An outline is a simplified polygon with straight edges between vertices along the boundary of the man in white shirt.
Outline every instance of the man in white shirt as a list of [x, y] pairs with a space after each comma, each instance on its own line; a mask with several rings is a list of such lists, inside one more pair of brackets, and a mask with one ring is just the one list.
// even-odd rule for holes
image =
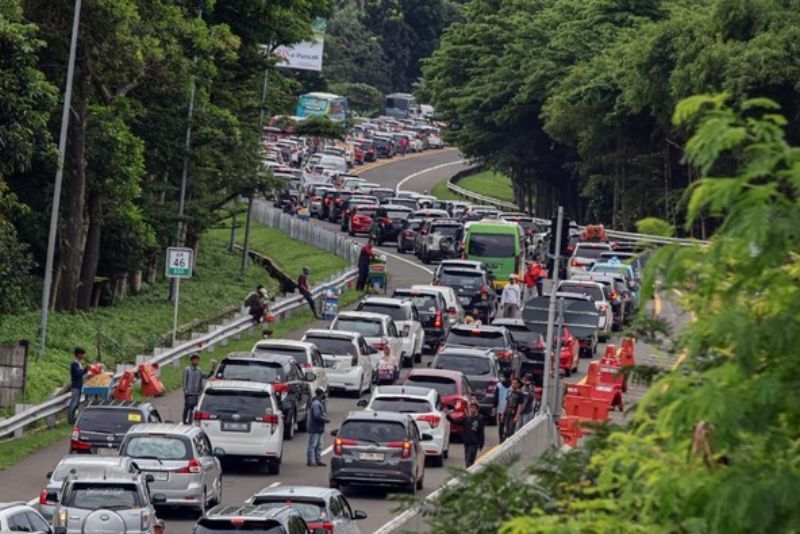
[[502, 293], [501, 299], [501, 303], [503, 310], [503, 316], [506, 318], [516, 318], [521, 302], [521, 288], [518, 282], [518, 277], [515, 273], [510, 275], [509, 282], [505, 287]]

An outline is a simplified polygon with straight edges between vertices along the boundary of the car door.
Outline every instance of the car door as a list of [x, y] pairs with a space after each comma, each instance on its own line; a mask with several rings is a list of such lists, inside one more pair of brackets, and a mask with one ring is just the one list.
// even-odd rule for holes
[[289, 369], [289, 383], [295, 391], [295, 395], [298, 418], [300, 420], [305, 420], [307, 414], [307, 410], [310, 399], [310, 384], [305, 379], [304, 373], [296, 362], [291, 362]]
[[358, 358], [359, 364], [362, 368], [363, 376], [373, 377], [372, 368], [372, 361], [369, 355], [372, 348], [368, 346], [363, 336], [360, 335], [356, 343], [357, 347]]
[[31, 532], [43, 534], [52, 532], [48, 523], [38, 514], [32, 511], [27, 511], [26, 516], [32, 528]]
[[402, 346], [402, 340], [393, 320], [389, 319], [383, 324], [386, 332], [390, 347], [391, 354], [395, 357], [399, 365], [401, 364]]
[[20, 511], [10, 515], [7, 519], [8, 523], [8, 531], [13, 532], [34, 532], [33, 528], [28, 520], [27, 515], [25, 511]]
[[327, 391], [328, 387], [328, 380], [327, 373], [324, 366], [324, 362], [321, 354], [318, 349], [312, 349], [311, 354], [312, 371], [316, 374], [316, 385]]
[[[349, 503], [343, 495], [339, 495], [331, 498], [331, 511], [334, 516], [335, 532], [345, 534], [361, 534], [353, 519], [354, 514]], [[337, 507], [339, 511], [338, 513], [334, 512], [334, 500], [338, 503]]]
[[421, 438], [416, 422], [412, 419], [409, 423], [408, 428], [408, 439], [412, 442], [415, 449], [417, 479], [424, 477], [425, 454], [420, 442]]
[[204, 432], [196, 434], [192, 441], [195, 451], [195, 456], [200, 462], [203, 467], [204, 478], [203, 482], [205, 487], [214, 491], [216, 497], [221, 498], [221, 482], [220, 478], [221, 474], [221, 466], [219, 460], [213, 455], [213, 451], [210, 442]]
[[411, 331], [414, 337], [414, 353], [417, 354], [421, 353], [424, 345], [424, 332], [418, 311], [415, 305], [411, 304], [411, 312], [412, 322]]

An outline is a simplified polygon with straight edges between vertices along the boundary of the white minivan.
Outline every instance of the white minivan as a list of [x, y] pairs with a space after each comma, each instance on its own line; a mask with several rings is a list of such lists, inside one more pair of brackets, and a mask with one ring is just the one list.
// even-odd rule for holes
[[384, 314], [392, 318], [401, 334], [403, 355], [405, 356], [401, 364], [407, 367], [412, 367], [414, 362], [421, 363], [421, 356], [424, 345], [424, 331], [415, 305], [409, 300], [405, 299], [369, 296], [358, 304], [356, 311]]
[[378, 352], [369, 346], [362, 335], [355, 332], [319, 329], [308, 329], [301, 340], [315, 345], [323, 356], [327, 373], [329, 391], [350, 393], [360, 396], [362, 392], [371, 390], [373, 379], [372, 365], [370, 355]]
[[273, 340], [263, 340], [256, 342], [251, 351], [252, 355], [275, 354], [287, 355], [293, 358], [304, 372], [312, 372], [316, 377], [315, 381], [310, 382], [310, 386], [312, 393], [319, 387], [327, 392], [328, 386], [328, 380], [322, 356], [319, 350], [313, 344], [304, 342], [284, 339], [275, 339]]

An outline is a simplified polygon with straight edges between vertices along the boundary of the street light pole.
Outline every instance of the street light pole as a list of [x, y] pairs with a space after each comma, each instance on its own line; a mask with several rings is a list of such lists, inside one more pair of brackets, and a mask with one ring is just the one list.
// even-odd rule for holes
[[47, 331], [50, 303], [50, 298], [53, 275], [53, 268], [56, 238], [60, 207], [60, 199], [63, 180], [63, 172], [70, 113], [77, 43], [79, 29], [82, 0], [75, 0], [66, 83], [59, 141], [57, 169], [56, 173], [50, 222], [42, 298], [40, 324], [40, 349], [36, 359], [41, 358], [46, 348]]
[[[553, 372], [553, 364], [552, 347], [557, 297], [556, 296], [559, 278], [560, 254], [563, 217], [563, 207], [559, 206], [558, 211], [557, 227], [554, 253], [555, 257], [553, 265], [552, 284], [550, 295], [546, 336], [546, 345], [547, 356], [545, 359], [545, 367], [543, 381], [543, 397], [545, 404], [549, 406], [553, 397], [552, 389], [554, 380], [550, 377]], [[550, 407], [549, 411], [552, 415], [554, 407]], [[560, 357], [556, 353], [555, 358]], [[556, 366], [556, 373], [559, 367]]]

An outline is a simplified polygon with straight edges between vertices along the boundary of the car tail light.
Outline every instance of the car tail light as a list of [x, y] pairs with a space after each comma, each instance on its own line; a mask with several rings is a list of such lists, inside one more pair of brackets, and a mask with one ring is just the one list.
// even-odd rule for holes
[[483, 285], [481, 288], [481, 299], [484, 300], [488, 300], [488, 287], [487, 285]]
[[330, 534], [334, 533], [334, 523], [325, 521], [327, 522], [308, 522], [307, 524], [310, 531], [314, 532], [321, 529]]
[[576, 259], [572, 259], [571, 264], [571, 266], [576, 267], [580, 266], [581, 265]]
[[273, 391], [277, 392], [278, 393], [284, 393], [288, 392], [289, 388], [288, 384], [284, 383], [273, 383]]
[[441, 310], [437, 310], [435, 314], [434, 324], [434, 328], [442, 328], [443, 323], [442, 320], [442, 312]]
[[187, 465], [181, 468], [176, 471], [177, 474], [197, 474], [202, 472], [202, 467], [200, 463], [196, 458], [192, 458]]
[[387, 446], [391, 448], [402, 448], [401, 458], [411, 458], [411, 443], [406, 440], [404, 441], [392, 441], [387, 443]]
[[343, 446], [348, 446], [357, 445], [357, 441], [355, 440], [343, 438], [336, 438], [334, 442], [333, 451], [334, 455], [341, 456], [343, 453]]
[[233, 518], [229, 521], [232, 525], [241, 526], [245, 525], [245, 519], [243, 518]]
[[279, 420], [279, 419], [278, 415], [272, 414], [266, 414], [261, 418], [261, 422], [265, 423], [274, 424], [272, 425], [278, 424]]
[[91, 450], [91, 443], [84, 441], [79, 440], [79, 430], [77, 426], [74, 426], [71, 434], [70, 447], [71, 450]]
[[487, 383], [486, 392], [488, 394], [494, 394], [496, 390], [498, 382], [497, 380], [491, 380]]
[[417, 421], [422, 421], [427, 423], [433, 428], [437, 428], [441, 420], [440, 416], [432, 414], [428, 414], [417, 417]]
[[503, 350], [505, 351], [499, 351], [496, 356], [500, 359], [505, 360], [511, 359], [513, 355], [513, 352], [508, 350]]
[[413, 233], [412, 232], [408, 230], [404, 230], [402, 233], [403, 236], [406, 237], [412, 237], [413, 235]]
[[616, 292], [611, 292], [611, 300], [617, 300], [618, 296]]
[[410, 332], [410, 325], [407, 324], [403, 326], [403, 330], [407, 332]]
[[39, 504], [42, 505], [46, 505], [48, 502], [48, 493], [46, 488], [41, 490], [39, 498]]
[[312, 196], [311, 199], [312, 202], [316, 202], [320, 199], [316, 196]]
[[209, 420], [211, 417], [209, 413], [198, 410], [194, 412], [194, 420], [198, 421], [201, 420]]
[[305, 369], [312, 369], [313, 367], [313, 365], [311, 363], [307, 362], [302, 364], [301, 363], [301, 367]]

